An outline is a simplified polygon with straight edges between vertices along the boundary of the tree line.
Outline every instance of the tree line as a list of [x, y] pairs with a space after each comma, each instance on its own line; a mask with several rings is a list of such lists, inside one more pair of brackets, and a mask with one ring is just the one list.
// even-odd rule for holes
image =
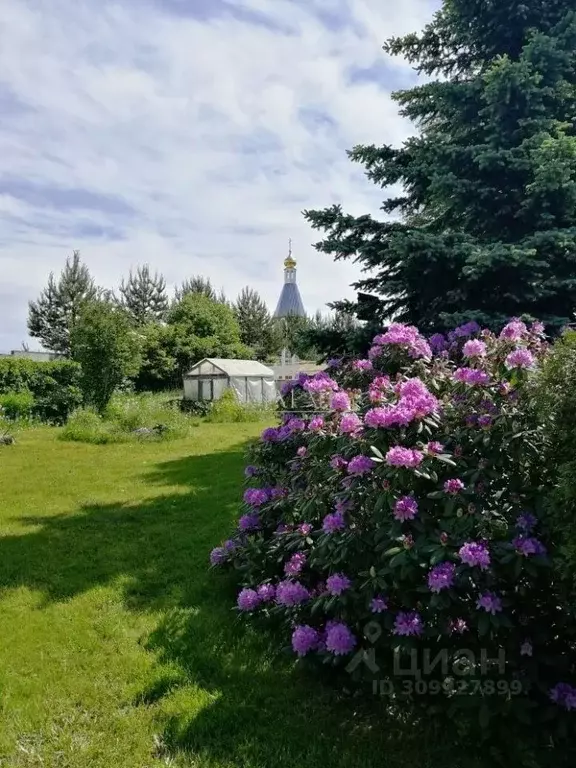
[[121, 380], [128, 376], [138, 390], [159, 390], [180, 387], [183, 373], [203, 357], [227, 357], [273, 361], [285, 346], [302, 358], [318, 357], [319, 351], [313, 336], [320, 328], [329, 329], [335, 321], [318, 314], [311, 318], [293, 317], [274, 319], [262, 297], [252, 287], [244, 287], [233, 302], [214, 287], [209, 278], [199, 275], [191, 276], [176, 287], [173, 297], [169, 296], [165, 279], [159, 272], [153, 272], [148, 265], [139, 266], [122, 280], [116, 291], [98, 286], [78, 251], [74, 251], [58, 277], [51, 273], [46, 286], [35, 301], [29, 302], [28, 328], [31, 336], [39, 339], [45, 348], [81, 362], [86, 376], [98, 382], [99, 394], [92, 398], [106, 400]]

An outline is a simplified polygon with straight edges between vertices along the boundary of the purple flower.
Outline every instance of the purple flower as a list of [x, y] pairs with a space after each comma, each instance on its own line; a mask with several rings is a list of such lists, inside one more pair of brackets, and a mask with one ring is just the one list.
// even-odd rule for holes
[[514, 547], [518, 553], [526, 557], [534, 555], [546, 555], [546, 548], [538, 539], [521, 534], [515, 537], [512, 542]]
[[340, 432], [344, 434], [352, 434], [357, 432], [362, 429], [362, 422], [356, 413], [350, 412], [352, 413], [347, 413], [342, 416], [339, 427]]
[[416, 517], [418, 510], [418, 504], [416, 500], [413, 496], [404, 496], [395, 501], [394, 512], [394, 516], [396, 520], [403, 521], [412, 520]]
[[300, 657], [304, 656], [318, 645], [319, 635], [317, 631], [308, 625], [298, 625], [295, 629], [292, 635], [292, 648]]
[[327, 650], [336, 655], [346, 655], [352, 651], [356, 644], [356, 639], [346, 624], [339, 622], [331, 622], [327, 625], [326, 638], [325, 642]]
[[261, 435], [261, 440], [265, 442], [277, 442], [278, 438], [278, 429], [271, 427], [264, 429]]
[[309, 421], [308, 427], [310, 431], [319, 431], [323, 429], [324, 425], [324, 419], [319, 416], [315, 416]]
[[451, 563], [446, 562], [433, 567], [428, 574], [428, 586], [431, 591], [437, 593], [449, 588], [453, 585], [455, 574], [455, 565]]
[[500, 334], [500, 338], [516, 342], [522, 339], [527, 334], [527, 329], [526, 324], [514, 317], [503, 329]]
[[522, 348], [515, 350], [508, 354], [505, 360], [506, 367], [509, 369], [518, 368], [522, 368], [527, 369], [533, 367], [535, 363], [535, 359], [533, 355], [529, 350]]
[[334, 596], [338, 596], [351, 586], [351, 582], [349, 578], [343, 574], [336, 573], [328, 577], [326, 581], [326, 586], [329, 593]]
[[417, 636], [423, 633], [424, 625], [421, 616], [416, 612], [399, 612], [395, 619], [393, 633], [400, 636]]
[[386, 463], [390, 466], [412, 468], [418, 467], [424, 458], [424, 454], [420, 450], [406, 448], [401, 446], [397, 446], [390, 448], [386, 455]]
[[291, 433], [299, 432], [305, 429], [306, 425], [303, 419], [297, 418], [291, 418], [285, 426], [287, 430]]
[[453, 495], [457, 494], [464, 489], [465, 485], [461, 480], [456, 478], [445, 480], [444, 487], [445, 492]]
[[375, 462], [369, 457], [362, 455], [358, 455], [353, 457], [348, 464], [347, 470], [350, 475], [362, 475], [371, 471], [375, 467]]
[[475, 321], [469, 321], [456, 328], [453, 333], [455, 337], [460, 338], [470, 336], [480, 331], [480, 325]]
[[338, 384], [326, 374], [323, 372], [320, 373], [309, 379], [303, 383], [303, 389], [309, 392], [318, 394], [324, 392], [334, 391], [338, 390]]
[[324, 518], [322, 526], [324, 533], [333, 533], [345, 529], [345, 521], [343, 515], [338, 512], [337, 512], [326, 515]]
[[259, 473], [258, 467], [251, 465], [249, 465], [245, 467], [244, 473], [247, 478], [250, 478], [255, 476]]
[[352, 508], [352, 502], [348, 499], [339, 499], [336, 501], [335, 508], [336, 512], [343, 515]]
[[328, 368], [336, 368], [340, 366], [342, 362], [342, 360], [338, 358], [332, 358], [328, 360], [326, 364]]
[[224, 549], [229, 553], [234, 551], [238, 546], [238, 542], [232, 539], [230, 539], [224, 542]]
[[468, 368], [463, 367], [456, 370], [454, 374], [454, 380], [456, 381], [465, 383], [473, 386], [476, 385], [486, 385], [490, 383], [490, 379], [487, 373], [478, 369]]
[[487, 548], [484, 544], [476, 542], [467, 542], [459, 550], [458, 555], [463, 562], [472, 567], [477, 566], [484, 570], [486, 570], [490, 565], [490, 554]]
[[529, 513], [523, 513], [517, 518], [516, 523], [516, 527], [523, 531], [527, 533], [531, 531], [535, 527], [537, 523], [537, 518], [533, 514]]
[[352, 366], [354, 370], [359, 371], [368, 371], [372, 370], [373, 366], [371, 360], [367, 359], [361, 359], [353, 362]]
[[269, 499], [269, 493], [266, 489], [253, 488], [249, 488], [245, 490], [243, 497], [244, 501], [249, 505], [253, 507], [258, 507], [266, 503]]
[[467, 622], [464, 619], [460, 618], [450, 622], [449, 627], [449, 633], [452, 634], [452, 633], [463, 634], [468, 628]]
[[533, 654], [533, 648], [532, 644], [529, 640], [525, 640], [520, 649], [520, 655], [522, 656], [526, 656], [531, 657]]
[[216, 547], [211, 551], [210, 556], [210, 562], [212, 566], [216, 566], [222, 564], [227, 558], [227, 551], [222, 547]]
[[261, 585], [257, 589], [257, 594], [261, 602], [269, 602], [275, 599], [275, 587], [271, 584], [266, 583]]
[[312, 525], [308, 523], [302, 523], [299, 527], [298, 529], [301, 534], [305, 536], [308, 536], [312, 530]]
[[480, 416], [479, 416], [477, 421], [478, 425], [482, 428], [489, 428], [492, 424], [492, 416], [488, 414], [484, 414]]
[[254, 589], [244, 588], [240, 592], [237, 599], [237, 607], [242, 611], [252, 611], [259, 606], [261, 600], [258, 594]]
[[430, 441], [425, 447], [426, 452], [433, 455], [440, 454], [444, 451], [444, 446], [440, 442], [436, 441]]
[[333, 410], [340, 411], [345, 411], [349, 410], [351, 406], [350, 397], [346, 392], [341, 391], [337, 392], [332, 396], [330, 405]]
[[306, 457], [308, 450], [306, 446], [302, 446], [297, 449], [297, 457], [298, 455], [301, 459], [302, 458]]
[[305, 564], [307, 559], [305, 553], [297, 552], [286, 562], [284, 567], [284, 571], [287, 576], [295, 576], [299, 574], [302, 570]]
[[330, 460], [330, 464], [331, 468], [335, 470], [339, 470], [346, 469], [348, 465], [348, 463], [342, 456], [338, 455], [334, 455]]
[[259, 517], [257, 513], [249, 513], [240, 517], [238, 526], [240, 531], [247, 532], [254, 530], [257, 530], [260, 526], [260, 521]]
[[286, 580], [279, 583], [276, 588], [276, 602], [281, 605], [288, 607], [296, 606], [307, 600], [309, 597], [309, 592], [303, 585], [298, 582], [294, 582], [289, 580]]
[[555, 703], [568, 710], [572, 710], [576, 709], [576, 688], [567, 683], [560, 682], [550, 690], [550, 699]]
[[462, 351], [464, 357], [474, 358], [475, 357], [482, 357], [486, 355], [486, 344], [482, 341], [478, 339], [473, 339], [475, 340], [470, 340], [465, 343]]
[[502, 602], [500, 597], [495, 594], [490, 592], [487, 592], [480, 596], [477, 602], [477, 609], [481, 608], [492, 615], [502, 611]]
[[445, 350], [447, 346], [447, 341], [444, 335], [439, 333], [436, 333], [429, 338], [429, 343], [432, 350], [436, 354]]
[[372, 599], [370, 605], [371, 612], [378, 614], [383, 612], [388, 609], [388, 602], [385, 598], [381, 596], [377, 596]]

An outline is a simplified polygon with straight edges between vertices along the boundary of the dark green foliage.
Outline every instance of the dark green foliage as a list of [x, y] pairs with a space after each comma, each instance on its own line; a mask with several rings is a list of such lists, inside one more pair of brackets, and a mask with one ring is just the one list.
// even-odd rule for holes
[[137, 326], [141, 326], [149, 322], [162, 320], [167, 312], [169, 303], [166, 288], [166, 282], [163, 276], [157, 273], [152, 274], [148, 264], [137, 268], [134, 274], [131, 270], [127, 281], [123, 280], [120, 286], [121, 304], [133, 319]]
[[84, 304], [97, 296], [98, 292], [87, 266], [80, 261], [80, 251], [75, 250], [71, 258], [67, 259], [66, 264], [57, 282], [53, 273], [50, 274], [48, 284], [36, 301], [29, 302], [28, 330], [31, 336], [40, 339], [46, 349], [70, 356], [70, 333]]
[[339, 206], [304, 213], [313, 226], [327, 234], [316, 248], [339, 259], [353, 258], [369, 273], [355, 287], [379, 298], [376, 316], [380, 321], [391, 318], [417, 324], [425, 331], [448, 329], [470, 319], [494, 327], [511, 316], [532, 315], [556, 330], [572, 317], [576, 300], [576, 13], [572, 0], [507, 0], [499, 3], [476, 0], [445, 0], [441, 9], [423, 33], [389, 41], [384, 48], [391, 54], [406, 56], [420, 72], [444, 78], [395, 94], [402, 115], [413, 121], [421, 135], [407, 140], [401, 148], [366, 146], [354, 147], [349, 157], [365, 166], [369, 180], [380, 186], [402, 185], [402, 193], [385, 200], [381, 210], [392, 217], [387, 221], [345, 215]]
[[23, 391], [19, 392], [9, 392], [5, 394], [0, 394], [0, 415], [5, 417], [10, 420], [28, 419], [32, 416], [34, 405], [34, 397], [30, 392]]
[[137, 374], [141, 363], [139, 335], [133, 330], [131, 319], [125, 311], [109, 302], [95, 301], [85, 305], [72, 331], [71, 342], [74, 359], [82, 365], [81, 385], [86, 403], [96, 408], [101, 414], [108, 404], [115, 390], [126, 378]]
[[315, 352], [314, 356], [323, 360], [336, 357], [347, 357], [353, 355], [364, 356], [370, 346], [372, 339], [381, 326], [374, 327], [371, 323], [363, 324], [357, 320], [352, 312], [345, 312], [337, 311], [330, 317], [317, 319], [304, 331], [306, 342]]
[[80, 389], [81, 371], [79, 364], [70, 361], [48, 362], [38, 362], [22, 359], [2, 358], [0, 362], [0, 393], [31, 393], [34, 399], [31, 415], [43, 421], [54, 423], [64, 423], [71, 412], [82, 403], [82, 394]]
[[234, 313], [240, 327], [241, 342], [251, 347], [254, 351], [256, 359], [266, 361], [271, 359], [280, 352], [282, 341], [277, 324], [273, 320], [266, 304], [257, 291], [249, 287], [244, 287], [239, 295], [234, 306]]
[[559, 548], [558, 569], [561, 573], [571, 594], [568, 604], [576, 607], [576, 462], [574, 448], [576, 417], [576, 331], [568, 331], [556, 342], [542, 371], [537, 392], [539, 407], [546, 420], [549, 433], [550, 452], [547, 461], [555, 470], [556, 483], [546, 500], [546, 512]]

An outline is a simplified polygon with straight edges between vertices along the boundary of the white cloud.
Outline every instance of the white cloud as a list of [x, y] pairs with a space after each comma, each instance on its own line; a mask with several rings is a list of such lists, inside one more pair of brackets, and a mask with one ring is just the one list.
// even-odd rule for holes
[[[377, 212], [382, 195], [348, 159], [344, 151], [358, 143], [400, 143], [412, 128], [400, 119], [388, 92], [409, 82], [411, 71], [403, 61], [387, 62], [389, 78], [379, 82], [351, 79], [352, 68], [368, 69], [386, 60], [380, 46], [387, 37], [421, 28], [434, 12], [434, 0], [407, 0], [392, 4], [376, 0], [228, 0], [229, 13], [198, 13], [221, 5], [223, 0], [188, 0], [178, 13], [159, 3], [50, 0], [49, 5], [27, 0], [3, 0], [0, 21], [0, 178], [0, 255], [5, 310], [10, 309], [10, 322], [0, 327], [0, 349], [16, 345], [25, 335], [26, 301], [36, 295], [51, 270], [59, 271], [68, 252], [77, 247], [100, 283], [113, 287], [133, 264], [148, 262], [174, 283], [193, 273], [207, 274], [232, 297], [246, 283], [259, 289], [273, 309], [279, 292], [288, 237], [293, 238], [303, 299], [310, 313], [332, 299], [351, 294], [349, 285], [358, 275], [357, 269], [316, 253], [310, 244], [319, 238], [302, 218], [301, 210], [340, 202], [351, 213]], [[254, 13], [268, 23], [256, 23]]]

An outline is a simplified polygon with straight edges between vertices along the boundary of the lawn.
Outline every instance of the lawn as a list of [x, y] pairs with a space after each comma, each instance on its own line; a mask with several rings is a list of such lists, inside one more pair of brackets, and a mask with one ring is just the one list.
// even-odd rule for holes
[[425, 768], [442, 761], [451, 768], [474, 765], [465, 758], [450, 758], [451, 751], [432, 735], [401, 727], [389, 716], [369, 717], [365, 711], [375, 703], [341, 697], [276, 650], [267, 637], [246, 629], [231, 609], [235, 592], [230, 577], [207, 570], [208, 551], [231, 529], [241, 494], [243, 455], [246, 442], [263, 428], [258, 424], [202, 424], [188, 439], [170, 442], [98, 446], [61, 442], [54, 428], [23, 431], [16, 446], [0, 448], [0, 766], [58, 768], [149, 768], [160, 766], [207, 768], [398, 768], [408, 763]]

